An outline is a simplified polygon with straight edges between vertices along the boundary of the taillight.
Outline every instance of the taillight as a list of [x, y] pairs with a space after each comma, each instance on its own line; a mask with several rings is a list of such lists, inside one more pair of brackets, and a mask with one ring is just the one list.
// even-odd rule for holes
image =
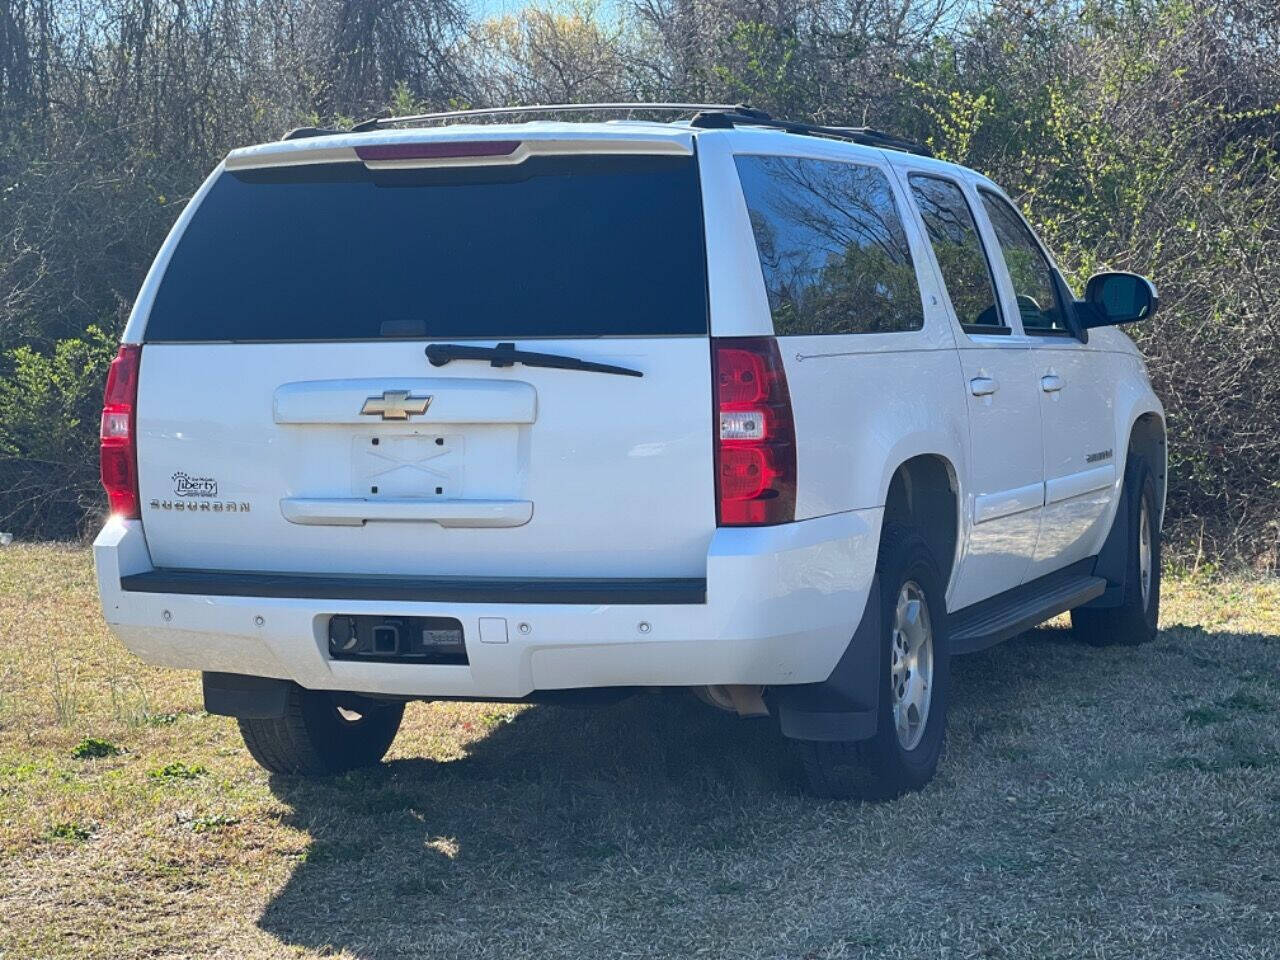
[[100, 433], [100, 459], [102, 484], [107, 494], [111, 513], [134, 520], [140, 517], [136, 448], [136, 404], [141, 345], [121, 345], [109, 369], [104, 396]]
[[770, 337], [714, 339], [712, 349], [716, 412], [716, 485], [719, 526], [778, 524], [795, 520], [796, 459], [793, 416], [784, 368], [775, 338]]

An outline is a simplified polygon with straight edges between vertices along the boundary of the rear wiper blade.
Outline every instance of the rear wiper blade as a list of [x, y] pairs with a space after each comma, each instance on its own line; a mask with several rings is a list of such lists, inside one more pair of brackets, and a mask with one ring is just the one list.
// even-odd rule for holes
[[425, 353], [432, 366], [443, 366], [454, 360], [488, 360], [492, 367], [509, 367], [517, 363], [531, 366], [612, 374], [637, 377], [644, 376], [641, 371], [613, 365], [593, 362], [567, 356], [517, 350], [513, 342], [503, 342], [494, 347], [485, 347], [460, 344], [432, 344], [426, 347]]

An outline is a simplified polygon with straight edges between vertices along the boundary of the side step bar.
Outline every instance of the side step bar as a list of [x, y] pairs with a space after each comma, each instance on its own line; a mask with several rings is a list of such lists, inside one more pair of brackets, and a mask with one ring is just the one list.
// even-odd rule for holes
[[1024, 632], [1059, 614], [1089, 602], [1103, 594], [1107, 585], [1106, 579], [1092, 575], [1093, 557], [1082, 562], [951, 614], [951, 653], [956, 654], [977, 652]]

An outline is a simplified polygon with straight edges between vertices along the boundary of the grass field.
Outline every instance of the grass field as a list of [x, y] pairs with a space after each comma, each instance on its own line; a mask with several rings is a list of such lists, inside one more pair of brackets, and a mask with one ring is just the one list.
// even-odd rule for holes
[[268, 778], [244, 753], [233, 721], [201, 713], [198, 677], [142, 666], [108, 635], [98, 614], [89, 553], [81, 548], [14, 545], [0, 551], [0, 957], [557, 957], [1115, 957], [1271, 957], [1280, 933], [1280, 581], [1167, 582], [1162, 635], [1142, 649], [1084, 649], [1056, 624], [957, 663], [950, 740], [939, 779], [926, 791], [889, 804], [819, 802], [800, 794], [796, 770], [768, 720], [740, 721], [684, 698], [641, 697], [597, 711], [494, 705], [412, 705], [386, 766], [326, 782]]

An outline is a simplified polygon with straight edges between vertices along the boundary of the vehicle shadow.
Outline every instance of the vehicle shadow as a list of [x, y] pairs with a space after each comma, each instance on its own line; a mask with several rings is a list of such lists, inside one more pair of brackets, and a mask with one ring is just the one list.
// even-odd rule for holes
[[[610, 954], [609, 923], [645, 924], [639, 916], [662, 890], [701, 890], [709, 905], [689, 904], [694, 919], [729, 895], [749, 902], [760, 883], [760, 910], [767, 911], [768, 877], [824, 831], [876, 830], [890, 814], [875, 807], [813, 800], [802, 793], [799, 765], [771, 719], [741, 720], [681, 695], [641, 695], [614, 705], [589, 709], [543, 706], [518, 711], [497, 704], [466, 714], [487, 730], [458, 760], [397, 759], [373, 769], [325, 780], [272, 777], [269, 788], [288, 809], [283, 821], [310, 836], [310, 845], [258, 921], [261, 929], [291, 946], [379, 960], [409, 956], [500, 956], [504, 948], [530, 956], [563, 952], [565, 930], [596, 922], [600, 930], [575, 932], [576, 954], [593, 941], [601, 956]], [[955, 732], [938, 781], [921, 801], [943, 810], [957, 788], [968, 797], [1004, 794], [969, 782], [995, 774], [1016, 781], [1024, 773], [1000, 751], [1011, 730], [1035, 727], [1050, 700], [1111, 702], [1126, 681], [1114, 664], [1144, 655], [1134, 649], [1094, 652], [1073, 642], [1068, 631], [1050, 627], [956, 661], [951, 723]], [[426, 754], [454, 741], [457, 730], [434, 730], [438, 715], [417, 713], [401, 749]], [[1162, 639], [1192, 655], [1196, 646], [1219, 638], [1187, 635]], [[875, 875], [879, 846], [848, 853]], [[442, 707], [411, 705], [411, 711], [443, 711]], [[1153, 690], [1170, 677], [1151, 675]]]
[[668, 855], [685, 846], [711, 851], [733, 845], [756, 806], [800, 793], [786, 747], [769, 719], [741, 720], [696, 702], [691, 695], [639, 695], [621, 703], [591, 709], [542, 706], [516, 712], [497, 704], [487, 733], [458, 760], [396, 759], [370, 770], [330, 779], [271, 778], [270, 789], [290, 810], [284, 822], [309, 833], [312, 841], [287, 883], [263, 912], [258, 926], [290, 945], [347, 952], [369, 960], [457, 951], [477, 908], [503, 916], [511, 899], [527, 904], [557, 897], [567, 883], [585, 884], [619, 852], [643, 846], [646, 857]]

